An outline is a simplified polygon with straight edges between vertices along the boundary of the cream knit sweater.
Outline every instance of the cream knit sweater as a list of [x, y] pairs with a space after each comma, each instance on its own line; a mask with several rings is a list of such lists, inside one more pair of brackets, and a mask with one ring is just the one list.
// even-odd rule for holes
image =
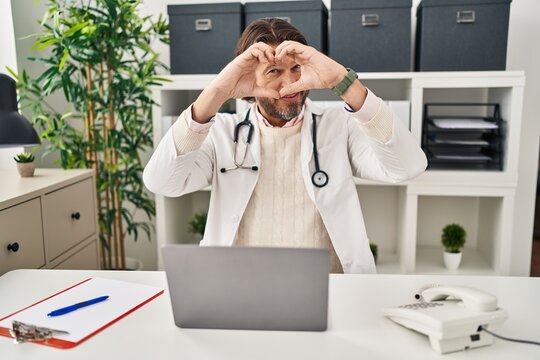
[[261, 159], [258, 181], [239, 226], [235, 244], [241, 246], [267, 246], [325, 248], [330, 250], [331, 258], [331, 272], [338, 273], [344, 272], [319, 213], [306, 190], [301, 172], [300, 159], [300, 133], [302, 122], [291, 127], [283, 128], [269, 127], [259, 120]]

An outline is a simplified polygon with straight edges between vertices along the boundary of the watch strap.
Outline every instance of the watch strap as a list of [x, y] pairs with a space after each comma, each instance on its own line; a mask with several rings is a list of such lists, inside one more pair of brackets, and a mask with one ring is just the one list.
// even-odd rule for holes
[[337, 86], [333, 88], [334, 93], [338, 96], [341, 97], [346, 91], [350, 86], [358, 77], [357, 73], [353, 70], [349, 68], [346, 68], [348, 71], [347, 75], [344, 78]]

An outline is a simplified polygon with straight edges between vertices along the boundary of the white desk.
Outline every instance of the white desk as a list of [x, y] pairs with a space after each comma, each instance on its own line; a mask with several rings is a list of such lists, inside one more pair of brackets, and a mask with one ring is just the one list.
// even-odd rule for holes
[[[511, 343], [496, 339], [492, 346], [440, 356], [432, 350], [427, 337], [399, 326], [380, 315], [380, 308], [412, 302], [414, 291], [423, 285], [435, 283], [469, 285], [498, 295], [500, 306], [508, 310], [510, 317], [498, 333], [512, 337], [540, 340], [540, 278], [395, 275], [330, 275], [329, 331], [319, 333], [181, 329], [174, 326], [168, 291], [162, 295], [73, 349], [64, 350], [33, 344], [14, 344], [10, 338], [0, 337], [0, 359], [12, 360], [27, 359], [53, 360], [68, 359], [180, 359], [195, 360], [218, 359], [311, 359], [355, 359], [540, 359], [540, 346]], [[15, 270], [0, 277], [0, 318], [88, 277], [96, 276], [136, 282], [167, 288], [164, 272], [126, 272], [47, 270]]]

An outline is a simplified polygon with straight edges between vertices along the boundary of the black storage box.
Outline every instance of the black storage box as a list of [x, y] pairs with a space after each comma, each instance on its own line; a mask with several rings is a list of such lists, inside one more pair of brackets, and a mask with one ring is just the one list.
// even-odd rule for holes
[[329, 45], [329, 55], [338, 62], [359, 72], [386, 72], [411, 71], [411, 0], [332, 0]]
[[324, 4], [321, 0], [312, 0], [308, 1], [289, 1], [267, 2], [246, 2], [244, 10], [246, 27], [252, 22], [259, 19], [275, 17], [284, 19], [290, 23], [303, 33], [307, 40], [309, 45], [325, 53], [327, 52], [328, 15], [328, 11]]
[[504, 70], [506, 66], [506, 55], [510, 6], [511, 0], [423, 0], [417, 10], [416, 45], [415, 70], [420, 71], [467, 71], [490, 70]]
[[217, 4], [175, 5], [168, 5], [170, 36], [170, 50], [171, 74], [215, 74], [220, 72], [224, 66], [234, 58], [235, 47], [243, 29], [242, 3], [219, 3]]

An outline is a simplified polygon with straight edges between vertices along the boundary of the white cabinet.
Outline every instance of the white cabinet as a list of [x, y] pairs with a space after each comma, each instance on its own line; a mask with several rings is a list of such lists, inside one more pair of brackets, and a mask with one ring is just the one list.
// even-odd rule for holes
[[[512, 246], [531, 246], [532, 228], [528, 239], [517, 239], [515, 235], [518, 227], [532, 223], [533, 211], [519, 208], [514, 202], [520, 170], [519, 156], [537, 156], [536, 149], [529, 154], [519, 154], [522, 135], [522, 107], [525, 78], [522, 71], [496, 71], [492, 72], [359, 73], [363, 83], [384, 100], [411, 101], [410, 129], [420, 145], [422, 133], [424, 104], [434, 102], [499, 103], [505, 127], [503, 171], [429, 170], [412, 180], [396, 185], [381, 184], [358, 179], [357, 188], [370, 240], [379, 245], [378, 273], [451, 273], [444, 268], [440, 235], [444, 225], [454, 222], [464, 225], [468, 234], [462, 265], [456, 274], [515, 275], [529, 276], [524, 273], [511, 273], [512, 263], [525, 260], [512, 258]], [[187, 232], [187, 223], [194, 212], [208, 207], [209, 191], [201, 191], [178, 198], [156, 197], [157, 244], [195, 242], [195, 237]], [[213, 79], [214, 75], [170, 75], [171, 82], [153, 89], [153, 97], [162, 107], [154, 106], [154, 145], [159, 142], [166, 129], [167, 123], [194, 101], [202, 89]], [[329, 91], [316, 90], [309, 93], [312, 100], [326, 101], [339, 100]], [[233, 110], [242, 111], [247, 105], [242, 100], [226, 104]], [[519, 189], [528, 192], [534, 197], [534, 189]], [[522, 212], [516, 217], [515, 212]]]
[[0, 275], [14, 269], [29, 268], [96, 269], [100, 268], [98, 249], [97, 218], [94, 171], [90, 170], [37, 169], [34, 177], [20, 178], [16, 170], [0, 170]]

